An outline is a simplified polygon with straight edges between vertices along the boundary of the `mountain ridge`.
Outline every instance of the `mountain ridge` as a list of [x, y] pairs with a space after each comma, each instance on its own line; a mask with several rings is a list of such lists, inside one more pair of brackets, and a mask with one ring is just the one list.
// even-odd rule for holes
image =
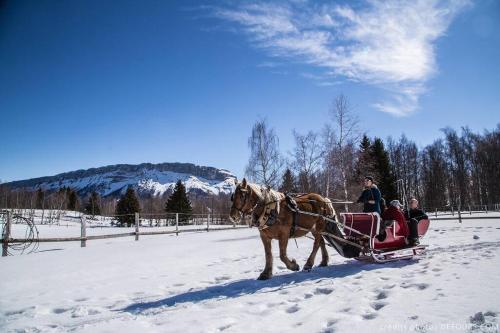
[[85, 196], [92, 191], [96, 191], [103, 197], [120, 195], [131, 185], [141, 196], [148, 195], [162, 195], [172, 190], [177, 180], [182, 180], [189, 194], [204, 195], [210, 195], [229, 194], [235, 186], [236, 177], [227, 170], [204, 166], [200, 166], [190, 163], [166, 163], [117, 164], [94, 168], [75, 170], [54, 175], [15, 181], [2, 184], [14, 189], [21, 189], [36, 190], [40, 188], [51, 191], [55, 191], [63, 187], [69, 187], [74, 189], [81, 195]]

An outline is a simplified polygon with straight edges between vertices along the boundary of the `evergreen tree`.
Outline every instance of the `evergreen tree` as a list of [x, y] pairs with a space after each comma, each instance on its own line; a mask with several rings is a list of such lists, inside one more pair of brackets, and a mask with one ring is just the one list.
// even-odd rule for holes
[[396, 180], [392, 173], [391, 169], [392, 170], [388, 153], [385, 149], [383, 142], [380, 138], [375, 138], [371, 146], [371, 153], [373, 165], [373, 175], [377, 181], [377, 185], [382, 195], [388, 203], [392, 200], [397, 199], [401, 200], [403, 198], [398, 198], [397, 191]]
[[374, 174], [374, 164], [372, 150], [372, 145], [370, 140], [366, 134], [364, 134], [361, 140], [359, 147], [358, 156], [356, 166], [355, 174], [357, 182], [361, 182], [365, 176]]
[[137, 212], [140, 212], [140, 205], [137, 197], [133, 188], [129, 186], [126, 192], [120, 199], [117, 204], [116, 208], [115, 213], [120, 224], [124, 227], [125, 223], [128, 227], [135, 223], [135, 218], [134, 214]]
[[67, 209], [72, 211], [76, 211], [78, 202], [79, 201], [77, 193], [72, 189], [68, 189], [67, 194], [68, 199], [67, 200]]
[[100, 206], [99, 204], [100, 200], [99, 196], [97, 192], [93, 191], [90, 196], [88, 201], [85, 207], [85, 213], [93, 216], [98, 215], [100, 215]]
[[182, 184], [181, 180], [178, 180], [175, 187], [174, 191], [167, 201], [165, 207], [165, 211], [169, 213], [180, 213], [179, 218], [180, 221], [187, 221], [190, 217], [192, 213], [192, 208], [191, 203], [188, 198], [186, 192], [185, 186]]
[[40, 187], [37, 191], [36, 198], [36, 209], [44, 209], [45, 194], [43, 190]]
[[295, 186], [295, 182], [294, 177], [292, 172], [288, 167], [282, 177], [282, 183], [280, 189], [281, 192], [289, 192], [291, 193], [296, 192]]

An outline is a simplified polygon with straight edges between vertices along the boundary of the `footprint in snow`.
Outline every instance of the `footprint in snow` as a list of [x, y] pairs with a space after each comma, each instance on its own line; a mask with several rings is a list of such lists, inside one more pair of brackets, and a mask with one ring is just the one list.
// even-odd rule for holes
[[219, 283], [225, 281], [230, 280], [230, 277], [228, 276], [219, 276], [221, 277], [216, 277], [215, 280], [216, 282], [214, 283]]
[[223, 331], [231, 327], [232, 325], [233, 324], [230, 324], [222, 326], [217, 329], [219, 332]]
[[413, 285], [419, 290], [423, 290], [427, 289], [430, 285], [426, 283], [418, 283]]
[[363, 319], [368, 320], [374, 319], [378, 316], [377, 315], [376, 313], [369, 313], [362, 315], [362, 317]]
[[88, 298], [79, 298], [74, 300], [76, 302], [83, 302], [88, 300]]
[[380, 300], [388, 298], [388, 293], [385, 291], [380, 291], [382, 292], [378, 292], [375, 298], [376, 300]]
[[372, 303], [371, 306], [373, 309], [377, 311], [381, 309], [387, 305], [387, 303], [383, 302], [374, 302], [376, 303]]
[[286, 300], [288, 301], [286, 302], [297, 303], [301, 301], [301, 299], [297, 297], [295, 297], [291, 299]]
[[426, 283], [409, 283], [403, 282], [400, 286], [405, 289], [411, 288], [415, 288], [419, 290], [423, 290], [427, 289], [430, 285]]
[[334, 289], [332, 288], [316, 288], [314, 292], [314, 294], [318, 295], [320, 294], [324, 295], [328, 295], [332, 293]]
[[4, 313], [6, 317], [7, 316], [24, 315], [25, 313], [30, 312], [36, 308], [33, 306], [31, 307], [30, 307], [18, 310], [8, 311]]
[[330, 328], [336, 324], [339, 321], [335, 319], [332, 319], [328, 320], [326, 326], [328, 327], [326, 328]]
[[292, 306], [287, 309], [286, 308], [286, 312], [292, 314], [290, 313], [294, 313], [300, 310], [300, 307], [296, 304]]

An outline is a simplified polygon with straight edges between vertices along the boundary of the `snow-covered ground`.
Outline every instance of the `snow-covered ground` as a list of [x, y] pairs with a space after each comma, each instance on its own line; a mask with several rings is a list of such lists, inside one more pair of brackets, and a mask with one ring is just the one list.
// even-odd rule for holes
[[[500, 218], [487, 220], [464, 220], [461, 225], [456, 221], [434, 221], [422, 243], [431, 245], [422, 259], [382, 264], [370, 264], [342, 258], [330, 248], [330, 266], [321, 268], [316, 267], [310, 272], [293, 272], [286, 270], [277, 255], [277, 244], [273, 243], [275, 277], [267, 281], [255, 281], [264, 264], [263, 248], [256, 229], [248, 229], [160, 236], [144, 236], [137, 242], [130, 238], [111, 239], [90, 241], [85, 248], [80, 248], [78, 242], [42, 244], [38, 253], [0, 258], [1, 273], [0, 298], [0, 332], [220, 332], [354, 332], [361, 329], [366, 332], [496, 332], [500, 330]], [[289, 255], [304, 265], [313, 242], [305, 237], [288, 245]], [[52, 227], [51, 231], [68, 227]]]

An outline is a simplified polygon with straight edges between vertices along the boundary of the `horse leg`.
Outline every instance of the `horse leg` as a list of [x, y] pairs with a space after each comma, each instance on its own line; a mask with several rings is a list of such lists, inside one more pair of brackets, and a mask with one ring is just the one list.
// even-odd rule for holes
[[298, 271], [300, 268], [295, 259], [290, 260], [287, 256], [286, 250], [287, 250], [288, 239], [288, 235], [281, 235], [279, 238], [279, 242], [280, 258], [287, 268], [293, 271]]
[[329, 261], [329, 257], [325, 242], [324, 238], [322, 236], [321, 238], [320, 244], [322, 255], [322, 260], [319, 266], [322, 267], [327, 266]]
[[266, 263], [264, 269], [261, 273], [258, 278], [258, 280], [264, 280], [268, 279], [272, 277], [272, 272], [273, 258], [271, 248], [271, 243], [272, 239], [268, 237], [267, 237], [261, 233], [260, 236], [264, 246]]
[[322, 237], [321, 234], [317, 233], [314, 234], [314, 239], [313, 248], [311, 253], [303, 268], [303, 270], [311, 270], [314, 264], [314, 261], [318, 250], [321, 244]]

